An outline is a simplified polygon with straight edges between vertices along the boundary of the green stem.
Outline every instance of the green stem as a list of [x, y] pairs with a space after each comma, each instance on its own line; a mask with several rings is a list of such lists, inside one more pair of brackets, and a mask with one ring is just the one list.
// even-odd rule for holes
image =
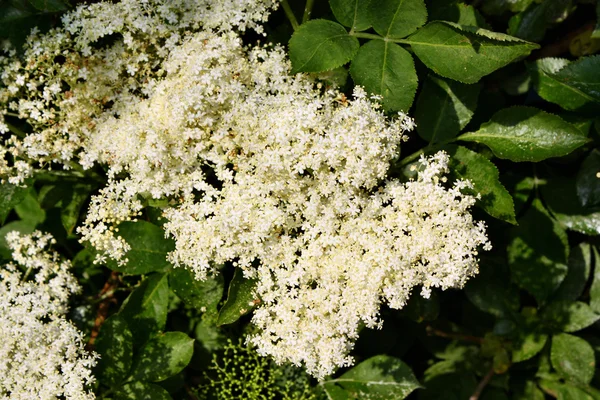
[[291, 24], [294, 31], [298, 29], [299, 25], [297, 20], [287, 0], [281, 0], [281, 4], [287, 17]]
[[18, 137], [22, 139], [24, 139], [27, 135], [26, 133], [13, 125], [5, 121], [5, 124], [11, 132], [15, 134]]
[[457, 139], [451, 139], [434, 144], [430, 144], [423, 148], [415, 152], [400, 160], [395, 166], [401, 168], [409, 164], [418, 158], [423, 154], [430, 152], [435, 151], [450, 143], [454, 142]]
[[302, 23], [305, 23], [310, 19], [314, 2], [314, 0], [307, 0], [303, 16], [302, 21]]
[[17, 113], [10, 112], [8, 111], [4, 111], [3, 114], [8, 116], [20, 118], [20, 115]]
[[401, 168], [409, 164], [419, 157], [423, 154], [424, 154], [428, 147], [426, 147], [404, 158], [398, 162], [397, 167]]
[[27, 279], [32, 270], [32, 267], [29, 267], [26, 271], [24, 275], [22, 276], [21, 281], [21, 282], [25, 282]]
[[380, 35], [368, 33], [351, 31], [350, 30], [349, 35], [359, 38], [370, 39], [381, 40], [389, 42], [404, 44], [408, 44], [412, 43], [408, 40], [400, 39], [392, 39], [380, 36]]
[[97, 173], [90, 169], [85, 170], [82, 166], [82, 165], [74, 161], [69, 161], [69, 165], [73, 171], [77, 172], [79, 174], [83, 177], [88, 177], [93, 179], [99, 182], [104, 183], [106, 182], [106, 178], [103, 177]]

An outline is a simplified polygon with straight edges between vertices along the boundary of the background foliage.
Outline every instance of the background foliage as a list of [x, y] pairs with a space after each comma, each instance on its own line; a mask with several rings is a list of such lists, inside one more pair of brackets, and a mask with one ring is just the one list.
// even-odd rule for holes
[[[287, 44], [294, 71], [311, 73], [328, 85], [340, 85], [348, 95], [355, 84], [381, 96], [382, 105], [389, 114], [402, 110], [415, 117], [417, 128], [392, 172], [404, 180], [411, 176], [410, 166], [421, 155], [444, 149], [451, 155], [452, 177], [471, 180], [480, 196], [475, 214], [487, 222], [494, 250], [481, 255], [480, 274], [461, 291], [436, 291], [428, 301], [415, 295], [403, 311], [383, 309], [383, 330], [364, 329], [353, 353], [358, 364], [318, 384], [301, 371], [289, 366], [276, 366], [244, 347], [238, 339], [252, 329], [247, 314], [261, 301], [250, 294], [253, 284], [228, 265], [221, 266], [222, 274], [201, 283], [185, 270], [171, 268], [164, 257], [175, 245], [165, 238], [159, 211], [148, 203], [142, 221], [122, 223], [118, 233], [133, 247], [126, 266], [92, 264], [93, 250], [80, 247], [74, 229], [103, 175], [40, 173], [23, 188], [5, 184], [0, 189], [0, 237], [12, 229], [27, 233], [39, 228], [56, 236], [59, 250], [73, 261], [84, 292], [74, 300], [71, 317], [89, 338], [89, 343], [102, 357], [96, 371], [98, 396], [117, 399], [224, 398], [347, 399], [351, 398], [486, 399], [600, 399], [600, 374], [595, 361], [600, 349], [600, 276], [598, 242], [600, 231], [600, 54], [600, 2], [593, 0], [475, 0], [467, 3], [445, 0], [331, 0], [322, 2], [286, 0], [266, 25], [267, 40]], [[62, 12], [75, 5], [61, 0], [13, 0], [0, 3], [0, 35], [19, 46], [34, 25], [46, 29], [57, 23]], [[0, 238], [0, 257], [11, 257], [5, 242]]]

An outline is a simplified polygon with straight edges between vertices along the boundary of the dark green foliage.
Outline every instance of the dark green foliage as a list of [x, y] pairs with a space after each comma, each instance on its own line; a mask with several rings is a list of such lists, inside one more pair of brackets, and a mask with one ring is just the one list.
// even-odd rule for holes
[[538, 46], [503, 34], [469, 26], [462, 26], [454, 23], [438, 21], [433, 21], [408, 38], [408, 42], [415, 53], [423, 63], [439, 75], [465, 83], [471, 84], [477, 82], [483, 77], [521, 57], [525, 56]]
[[189, 306], [192, 308], [215, 312], [218, 304], [223, 296], [224, 284], [222, 275], [211, 277], [204, 281], [196, 280], [192, 272], [187, 269], [181, 268], [174, 268], [169, 275], [169, 283], [171, 290]]
[[187, 366], [191, 359], [193, 352], [193, 344], [194, 340], [182, 332], [166, 332], [150, 338], [140, 350], [133, 362], [131, 375], [133, 380], [155, 382], [162, 381], [178, 373]]
[[161, 228], [146, 221], [138, 221], [134, 222], [124, 222], [119, 225], [117, 234], [123, 238], [130, 245], [131, 249], [128, 253], [127, 262], [123, 265], [118, 265], [115, 261], [110, 261], [106, 264], [111, 269], [128, 274], [135, 275], [146, 274], [152, 272], [165, 270], [171, 265], [166, 259], [167, 254], [174, 249], [174, 244], [173, 240], [165, 238], [165, 233]]
[[327, 398], [335, 400], [339, 400], [351, 398], [358, 398], [367, 395], [372, 399], [379, 399], [404, 398], [409, 395], [412, 391], [421, 387], [419, 383], [414, 376], [412, 370], [404, 363], [400, 360], [392, 357], [382, 355], [370, 358], [357, 365], [336, 379], [329, 380], [322, 382], [323, 389], [327, 394]]
[[[428, 14], [424, 0], [345, 1], [333, 0], [329, 2], [333, 13], [341, 25], [331, 21], [317, 20], [306, 22], [294, 33], [289, 43], [290, 58], [295, 71], [306, 72], [324, 72], [340, 66], [352, 60], [350, 71], [356, 84], [363, 86], [368, 92], [381, 95], [386, 109], [407, 111], [413, 103], [418, 79], [413, 67], [414, 63], [411, 55], [398, 44], [409, 45], [412, 52], [428, 67], [441, 76], [469, 84], [478, 82], [482, 77], [530, 53], [537, 45], [503, 34], [482, 29], [477, 26], [487, 26], [479, 14], [472, 8], [456, 4], [459, 16], [453, 20], [462, 24], [445, 21], [433, 21], [426, 25]], [[373, 39], [361, 47], [357, 38]], [[372, 26], [375, 33], [360, 33]], [[465, 119], [461, 115], [459, 125]], [[350, 27], [349, 33], [343, 26]]]
[[357, 53], [359, 46], [359, 42], [355, 37], [348, 35], [344, 27], [331, 21], [323, 20], [313, 20], [303, 25], [292, 37], [289, 44], [290, 50], [290, 55], [295, 71], [310, 72], [319, 72], [331, 70], [348, 62]]
[[158, 273], [150, 276], [141, 283], [129, 296], [122, 305], [119, 313], [125, 320], [128, 324], [133, 334], [133, 338], [136, 345], [143, 344], [151, 335], [164, 329], [166, 322], [168, 309], [169, 291], [167, 275]]
[[480, 154], [461, 146], [456, 146], [452, 145], [444, 149], [452, 156], [451, 163], [452, 175], [459, 179], [468, 180], [472, 183], [473, 188], [466, 191], [472, 194], [481, 196], [477, 204], [493, 217], [503, 220], [512, 224], [516, 224], [514, 208], [512, 197], [499, 180], [499, 173], [495, 165], [485, 157]]
[[133, 352], [133, 339], [131, 331], [126, 321], [120, 315], [116, 314], [104, 322], [96, 342], [95, 349], [101, 357], [96, 370], [96, 375], [102, 383], [111, 387], [116, 386], [124, 380], [129, 374], [131, 367]]
[[465, 141], [473, 141], [487, 145], [497, 157], [510, 160], [515, 162], [532, 161], [537, 162], [552, 157], [564, 156], [588, 142], [575, 127], [558, 117], [535, 108], [525, 107], [515, 107], [502, 110], [495, 114], [489, 122], [482, 125], [478, 131], [461, 135], [459, 139]]
[[217, 323], [219, 325], [230, 324], [235, 322], [242, 316], [250, 312], [254, 307], [260, 303], [260, 299], [256, 298], [254, 290], [257, 281], [250, 279], [245, 279], [241, 270], [236, 268], [233, 279], [229, 285], [226, 302], [219, 311]]
[[[480, 85], [467, 85], [454, 81], [439, 78], [434, 75], [429, 75], [424, 83], [418, 98], [414, 116], [419, 136], [432, 143], [443, 142], [455, 138], [464, 127], [469, 123], [475, 112], [480, 89]], [[438, 110], [432, 115], [431, 110]]]
[[568, 250], [567, 235], [557, 222], [551, 220], [540, 201], [536, 199], [529, 210], [519, 221], [519, 226], [511, 229], [511, 238], [507, 250], [509, 263], [513, 282], [533, 295], [539, 304], [543, 304], [548, 297], [557, 289], [567, 274], [568, 269], [567, 264]]
[[414, 62], [409, 52], [396, 44], [379, 40], [371, 40], [359, 49], [351, 64], [350, 73], [355, 82], [364, 87], [370, 92], [383, 96], [383, 104], [386, 109], [395, 110], [408, 110], [412, 103], [416, 92], [418, 79], [414, 66]]
[[420, 27], [427, 21], [427, 11], [423, 0], [382, 0], [380, 1], [371, 1], [368, 10], [370, 21], [375, 31], [380, 35], [388, 39], [401, 39], [416, 31]]

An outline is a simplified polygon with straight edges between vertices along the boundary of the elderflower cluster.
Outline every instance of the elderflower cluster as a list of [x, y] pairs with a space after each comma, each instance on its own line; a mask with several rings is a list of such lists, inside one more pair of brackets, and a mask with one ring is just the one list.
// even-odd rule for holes
[[17, 400], [44, 399], [93, 399], [94, 395], [86, 389], [94, 380], [90, 370], [96, 363], [96, 355], [88, 353], [84, 350], [83, 334], [65, 318], [69, 295], [79, 292], [79, 287], [74, 276], [69, 273], [70, 262], [60, 260], [58, 254], [47, 249], [54, 242], [50, 235], [39, 232], [22, 236], [14, 230], [5, 237], [15, 261], [0, 267], [0, 398]]
[[351, 99], [300, 74], [294, 76], [283, 49], [276, 46], [245, 47], [231, 26], [256, 28], [275, 2], [267, 0], [193, 0], [125, 2], [83, 6], [64, 18], [64, 27], [30, 40], [24, 61], [3, 62], [7, 67], [2, 77], [7, 89], [0, 89], [0, 101], [33, 125], [34, 132], [22, 138], [11, 137], [3, 147], [16, 161], [0, 165], [0, 174], [11, 174], [10, 182], [19, 183], [30, 171], [33, 160], [39, 164], [61, 163], [65, 168], [103, 166], [109, 181], [93, 198], [78, 233], [97, 250], [99, 261], [127, 262], [129, 244], [116, 233], [119, 223], [137, 218], [150, 200], [162, 200], [166, 234], [175, 240], [175, 249], [167, 257], [176, 266], [190, 269], [200, 281], [215, 272], [213, 265], [229, 262], [257, 281], [256, 295], [261, 299], [252, 319], [259, 331], [248, 339], [262, 355], [271, 355], [277, 363], [292, 362], [320, 379], [354, 362], [350, 354], [360, 326], [380, 327], [379, 307], [402, 308], [416, 285], [426, 297], [432, 288], [461, 287], [477, 270], [477, 248], [490, 249], [483, 223], [474, 222], [468, 210], [476, 199], [461, 192], [470, 183], [459, 181], [449, 188], [444, 183], [449, 158], [444, 152], [420, 160], [421, 169], [415, 181], [386, 180], [389, 167], [413, 123], [404, 113], [388, 119], [363, 89], [356, 88]]
[[[17, 57], [14, 50], [5, 47], [6, 56], [0, 58], [0, 133], [9, 133], [7, 115], [16, 115], [33, 126], [33, 133], [26, 136], [11, 135], [0, 148], [1, 153], [0, 174], [11, 183], [20, 184], [33, 172], [32, 165], [49, 168], [54, 162], [66, 169], [73, 168], [90, 135], [95, 131], [96, 119], [106, 114], [117, 116], [145, 97], [166, 72], [160, 67], [163, 61], [190, 33], [202, 29], [223, 31], [252, 28], [260, 32], [270, 10], [279, 5], [276, 0], [124, 0], [118, 3], [106, 2], [82, 5], [62, 17], [63, 26], [41, 35], [35, 29], [26, 41], [23, 57]], [[9, 163], [5, 160], [7, 154], [16, 161]], [[86, 169], [92, 165], [81, 162]]]
[[309, 235], [291, 260], [281, 263], [262, 255], [261, 263], [257, 270], [258, 285], [256, 291], [262, 302], [254, 314], [253, 321], [261, 330], [249, 340], [263, 354], [269, 354], [278, 362], [289, 362], [305, 366], [308, 372], [321, 379], [330, 374], [338, 367], [352, 365], [354, 361], [348, 354], [358, 336], [359, 326], [363, 324], [370, 328], [380, 328], [379, 309], [384, 303], [395, 309], [403, 308], [414, 286], [422, 286], [421, 294], [427, 298], [432, 287], [447, 288], [462, 287], [467, 279], [477, 272], [477, 248], [482, 245], [486, 250], [490, 248], [483, 224], [474, 222], [468, 210], [474, 203], [474, 197], [463, 195], [460, 190], [468, 183], [460, 182], [448, 190], [439, 183], [440, 173], [446, 171], [448, 155], [439, 153], [420, 162], [424, 168], [417, 180], [404, 183], [389, 180], [373, 194], [363, 193], [359, 209], [354, 213], [341, 213], [327, 221], [328, 229], [316, 228], [320, 222], [307, 223], [299, 236]]
[[249, 338], [261, 354], [271, 355], [278, 363], [289, 362], [306, 367], [307, 371], [320, 379], [353, 362], [350, 353], [361, 322], [372, 328], [381, 325], [377, 315], [382, 304], [401, 309], [414, 286], [421, 286], [424, 296], [433, 288], [461, 287], [477, 270], [477, 247], [489, 247], [483, 224], [474, 222], [468, 211], [475, 199], [460, 193], [466, 182], [458, 182], [448, 190], [439, 181], [447, 170], [448, 156], [443, 153], [421, 161], [423, 168], [415, 182], [384, 181], [406, 131], [412, 129], [412, 120], [403, 115], [388, 120], [360, 87], [350, 101], [334, 91], [324, 91], [303, 75], [290, 76], [290, 65], [281, 49], [244, 48], [236, 35], [203, 32], [190, 37], [163, 63], [167, 76], [153, 88], [152, 93], [120, 115], [100, 119], [85, 151], [85, 160], [108, 165], [109, 184], [95, 197], [80, 234], [106, 256], [124, 262], [128, 246], [113, 230], [119, 222], [134, 218], [143, 206], [142, 198], [172, 198], [172, 205], [164, 209], [166, 233], [175, 239], [175, 249], [168, 258], [176, 266], [190, 268], [200, 280], [215, 272], [211, 266], [229, 261], [258, 281], [257, 294], [261, 302], [252, 319], [262, 332]]

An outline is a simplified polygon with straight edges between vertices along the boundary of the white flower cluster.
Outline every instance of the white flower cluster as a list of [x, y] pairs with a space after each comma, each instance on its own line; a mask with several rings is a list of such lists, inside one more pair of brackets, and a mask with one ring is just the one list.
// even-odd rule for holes
[[[0, 148], [1, 155], [9, 154], [16, 160], [10, 164], [0, 156], [0, 174], [12, 183], [19, 184], [32, 173], [32, 164], [47, 168], [53, 163], [61, 164], [65, 169], [74, 167], [73, 161], [86, 146], [89, 135], [94, 131], [96, 120], [104, 114], [118, 115], [134, 103], [145, 97], [165, 72], [161, 67], [162, 60], [190, 33], [201, 29], [225, 31], [235, 27], [239, 30], [250, 28], [262, 31], [260, 24], [279, 3], [275, 0], [124, 0], [118, 3], [106, 2], [80, 6], [63, 17], [63, 26], [41, 35], [34, 31], [28, 38], [23, 57], [16, 57], [14, 50], [6, 49], [7, 56], [0, 59], [0, 134], [9, 132], [5, 114], [17, 115], [34, 127], [34, 132], [24, 137], [13, 135]], [[85, 167], [91, 166], [82, 162]]]
[[[249, 339], [262, 354], [272, 355], [277, 362], [292, 361], [320, 379], [353, 361], [349, 355], [361, 324], [380, 327], [379, 309], [382, 304], [401, 309], [415, 285], [427, 296], [432, 287], [461, 287], [477, 270], [477, 248], [489, 248], [483, 224], [474, 222], [469, 212], [475, 198], [460, 193], [468, 182], [458, 182], [449, 189], [442, 185], [449, 157], [443, 153], [422, 160], [418, 179], [404, 183], [386, 179], [390, 162], [396, 157], [405, 132], [413, 128], [413, 121], [403, 114], [389, 120], [360, 87], [350, 101], [337, 91], [325, 89], [304, 75], [291, 76], [289, 63], [282, 48], [245, 47], [234, 32], [209, 30], [223, 23], [255, 27], [273, 6], [273, 1], [126, 1], [112, 5], [85, 6], [65, 18], [65, 28], [30, 43], [25, 64], [12, 63], [2, 77], [8, 89], [0, 92], [0, 105], [18, 96], [10, 105], [37, 130], [23, 139], [13, 137], [5, 148], [18, 158], [62, 163], [68, 168], [76, 161], [85, 169], [99, 163], [107, 169], [108, 183], [93, 199], [79, 233], [100, 252], [99, 262], [108, 257], [124, 263], [130, 246], [114, 233], [121, 222], [137, 218], [148, 199], [167, 199], [169, 204], [163, 209], [167, 234], [175, 239], [176, 249], [168, 256], [173, 265], [191, 269], [200, 280], [215, 272], [210, 266], [229, 261], [259, 282], [256, 291], [261, 300], [252, 320], [261, 330]], [[13, 182], [19, 182], [27, 171], [16, 163], [3, 169], [13, 168]], [[112, 45], [93, 46], [102, 36]], [[42, 75], [40, 83], [31, 84], [33, 73]], [[31, 65], [31, 72], [21, 80], [19, 75]], [[56, 62], [57, 55], [63, 55], [62, 64]], [[70, 90], [61, 91], [65, 81]], [[191, 3], [206, 5], [194, 9]]]
[[[383, 302], [396, 309], [404, 306], [414, 286], [422, 286], [421, 294], [427, 298], [432, 287], [446, 288], [460, 287], [477, 272], [477, 248], [482, 245], [486, 249], [490, 248], [483, 223], [474, 223], [468, 209], [474, 202], [473, 197], [462, 195], [460, 190], [467, 183], [459, 182], [449, 190], [440, 185], [438, 176], [446, 170], [448, 158], [444, 152], [420, 161], [424, 168], [417, 180], [404, 183], [389, 181], [373, 194], [365, 193], [353, 202], [358, 209], [327, 218], [327, 228], [323, 229], [320, 221], [303, 224], [301, 237], [308, 234], [292, 258], [280, 263], [261, 254], [261, 264], [258, 268], [258, 295], [262, 301], [252, 320], [261, 330], [249, 340], [264, 354], [270, 354], [279, 362], [290, 361], [297, 365], [305, 364], [308, 372], [321, 379], [332, 373], [337, 367], [353, 365], [353, 359], [349, 354], [357, 337], [361, 323], [371, 328], [380, 327], [379, 310]], [[284, 247], [270, 252], [275, 253], [288, 249], [284, 239], [281, 244], [272, 243], [273, 247]], [[333, 214], [333, 209], [327, 209], [323, 214]]]
[[94, 395], [86, 389], [94, 380], [90, 369], [95, 365], [97, 355], [85, 352], [82, 333], [65, 319], [68, 297], [80, 290], [75, 278], [70, 273], [71, 264], [66, 261], [61, 261], [57, 253], [47, 250], [53, 242], [52, 236], [38, 232], [22, 236], [14, 230], [5, 237], [12, 252], [15, 263], [10, 263], [0, 268], [0, 398], [16, 400], [47, 399], [93, 399]]

